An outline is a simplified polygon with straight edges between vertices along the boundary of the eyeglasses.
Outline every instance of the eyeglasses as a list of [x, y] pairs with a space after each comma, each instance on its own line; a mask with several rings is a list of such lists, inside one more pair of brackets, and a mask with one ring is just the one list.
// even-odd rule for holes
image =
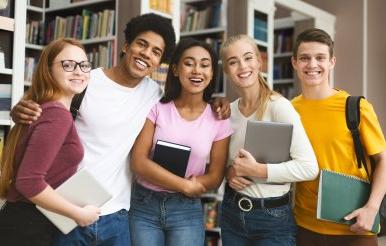
[[64, 70], [67, 72], [72, 72], [77, 68], [75, 67], [79, 66], [80, 70], [85, 73], [89, 73], [90, 72], [92, 68], [92, 64], [91, 63], [87, 61], [77, 62], [73, 60], [62, 60], [60, 61], [63, 69]]

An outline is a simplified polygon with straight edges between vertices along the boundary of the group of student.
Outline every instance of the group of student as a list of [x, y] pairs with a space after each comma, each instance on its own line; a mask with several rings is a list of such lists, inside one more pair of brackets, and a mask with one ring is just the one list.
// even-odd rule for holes
[[[211, 100], [218, 66], [217, 54], [208, 44], [192, 39], [182, 39], [175, 48], [175, 34], [169, 20], [154, 14], [146, 14], [130, 19], [125, 30], [126, 41], [122, 48], [118, 65], [110, 69], [98, 68], [92, 70], [82, 45], [76, 40], [64, 38], [53, 41], [43, 50], [30, 88], [23, 99], [13, 109], [11, 114], [16, 124], [9, 133], [1, 162], [0, 195], [7, 201], [0, 211], [0, 245], [204, 245], [205, 231], [200, 195], [219, 186], [225, 175], [226, 187], [220, 213], [221, 238], [224, 245], [377, 245], [376, 235], [369, 233], [386, 189], [386, 143], [375, 113], [370, 103], [363, 99], [360, 107], [361, 121], [359, 129], [366, 152], [377, 161], [373, 174], [371, 194], [365, 206], [349, 214], [345, 219], [356, 219], [356, 223], [350, 226], [316, 220], [316, 207], [319, 169], [325, 168], [367, 179], [366, 171], [357, 168], [352, 138], [345, 122], [345, 101], [349, 93], [330, 87], [329, 75], [335, 64], [332, 39], [321, 29], [308, 29], [297, 37], [292, 62], [301, 83], [302, 93], [291, 102], [269, 88], [261, 73], [262, 60], [254, 40], [246, 35], [236, 35], [224, 41], [220, 53], [225, 73], [241, 96], [229, 105], [225, 100]], [[247, 120], [283, 122], [293, 124], [293, 136], [290, 148], [291, 160], [281, 163], [259, 163], [244, 147]], [[100, 208], [89, 205], [84, 207], [76, 206], [57, 194], [54, 189], [75, 173], [79, 167], [87, 168], [112, 194], [113, 198]], [[175, 175], [151, 160], [155, 142], [159, 139], [192, 147], [185, 178]], [[73, 219], [80, 225], [67, 235], [62, 234], [36, 209], [35, 204]], [[165, 60], [170, 64], [164, 92], [148, 75]], [[69, 110], [72, 98], [87, 87], [77, 116], [74, 122]], [[290, 187], [296, 181], [295, 207], [292, 213]], [[246, 208], [240, 201], [248, 198], [250, 207]]]

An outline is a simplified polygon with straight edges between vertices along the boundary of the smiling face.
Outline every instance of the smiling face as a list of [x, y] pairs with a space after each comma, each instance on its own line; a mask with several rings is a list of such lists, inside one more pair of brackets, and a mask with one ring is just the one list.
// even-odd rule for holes
[[209, 84], [212, 79], [213, 75], [213, 62], [210, 55], [208, 51], [202, 47], [198, 46], [194, 46], [185, 50], [182, 55], [177, 66], [172, 66], [174, 76], [178, 77], [180, 81], [183, 92], [187, 92], [192, 94], [203, 93], [205, 89]]
[[302, 84], [303, 87], [307, 88], [323, 86], [325, 87], [328, 86], [329, 77], [330, 71], [334, 68], [336, 59], [334, 57], [330, 57], [329, 47], [325, 44], [317, 42], [304, 42], [299, 45], [297, 53], [296, 58], [292, 57], [292, 64], [297, 73], [297, 75]]
[[223, 54], [224, 70], [227, 75], [230, 79], [237, 87], [241, 88], [245, 88], [249, 87], [258, 82], [258, 75], [260, 70], [261, 64], [257, 54], [257, 48], [252, 45], [251, 43], [244, 39], [241, 39], [231, 44], [225, 49]]
[[52, 76], [58, 83], [62, 88], [64, 95], [72, 97], [75, 94], [77, 94], [83, 91], [87, 85], [89, 79], [90, 73], [88, 72], [86, 73], [82, 71], [79, 66], [76, 66], [75, 70], [71, 72], [68, 72], [63, 69], [61, 61], [66, 60], [72, 60], [79, 63], [79, 62], [88, 61], [87, 57], [83, 49], [80, 48], [80, 47], [68, 44], [64, 48], [55, 58], [51, 68]]
[[150, 75], [160, 64], [161, 59], [164, 51], [165, 43], [163, 39], [160, 35], [156, 33], [151, 31], [140, 33], [130, 44], [126, 43], [123, 48], [124, 57], [122, 59], [125, 69], [128, 78], [136, 80], [142, 80], [146, 76]]

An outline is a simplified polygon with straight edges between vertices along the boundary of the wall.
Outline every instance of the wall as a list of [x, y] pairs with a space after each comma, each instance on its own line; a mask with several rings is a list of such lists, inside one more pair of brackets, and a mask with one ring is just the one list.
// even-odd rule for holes
[[386, 99], [385, 95], [386, 89], [386, 36], [384, 24], [386, 9], [386, 1], [382, 0], [368, 0], [368, 68], [368, 91], [367, 96], [373, 105], [376, 111], [384, 133], [386, 132]]

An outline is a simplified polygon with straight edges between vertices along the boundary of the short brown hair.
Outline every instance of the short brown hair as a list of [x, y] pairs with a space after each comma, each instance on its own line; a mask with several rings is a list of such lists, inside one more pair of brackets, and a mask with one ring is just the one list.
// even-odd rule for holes
[[293, 57], [297, 59], [297, 54], [299, 46], [304, 42], [318, 42], [327, 45], [329, 48], [329, 54], [331, 59], [333, 56], [334, 43], [331, 38], [329, 34], [323, 30], [315, 28], [311, 28], [304, 31], [297, 36], [294, 47], [293, 52]]

